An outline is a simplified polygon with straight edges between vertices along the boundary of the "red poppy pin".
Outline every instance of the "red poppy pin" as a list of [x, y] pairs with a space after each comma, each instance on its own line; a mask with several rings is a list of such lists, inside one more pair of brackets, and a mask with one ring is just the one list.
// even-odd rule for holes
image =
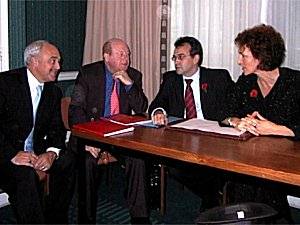
[[201, 86], [201, 90], [202, 90], [206, 93], [207, 93], [208, 85], [207, 83], [202, 83]]
[[258, 93], [259, 92], [255, 89], [252, 89], [250, 93], [250, 97], [255, 98], [257, 97]]

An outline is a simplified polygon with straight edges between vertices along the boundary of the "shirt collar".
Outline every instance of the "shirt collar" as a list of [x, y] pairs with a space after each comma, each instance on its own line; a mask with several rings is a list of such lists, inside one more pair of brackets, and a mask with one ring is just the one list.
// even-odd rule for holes
[[27, 68], [27, 76], [29, 85], [31, 89], [36, 88], [38, 86], [42, 86], [43, 89], [44, 83], [39, 82], [36, 77], [32, 74], [30, 70]]
[[200, 78], [200, 71], [199, 66], [197, 70], [192, 76], [187, 77], [189, 76], [184, 76], [183, 74], [183, 79], [192, 79], [193, 81], [201, 79]]

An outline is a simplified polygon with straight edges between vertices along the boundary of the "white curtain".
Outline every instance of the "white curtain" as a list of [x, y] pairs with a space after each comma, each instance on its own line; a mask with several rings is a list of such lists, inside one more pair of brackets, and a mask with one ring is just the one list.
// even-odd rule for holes
[[[300, 33], [300, 1], [294, 0], [171, 0], [171, 13], [170, 54], [173, 54], [174, 47], [173, 45], [176, 39], [181, 36], [192, 36], [196, 38], [201, 42], [204, 52], [203, 66], [215, 68], [227, 68], [235, 81], [241, 73], [240, 69], [236, 62], [237, 50], [234, 44], [234, 40], [238, 33], [245, 29], [261, 23], [269, 24], [275, 27], [282, 35], [285, 41], [287, 49], [287, 56], [284, 65], [296, 69], [300, 69], [300, 43], [299, 39]], [[173, 64], [170, 60], [171, 69], [174, 69]]]
[[100, 1], [92, 0], [87, 1], [87, 7], [86, 30], [83, 64], [87, 64], [102, 59], [102, 46], [104, 42], [113, 37], [121, 38], [128, 43], [131, 50], [131, 65], [143, 73], [143, 85], [145, 93], [148, 98], [149, 102], [152, 100], [157, 93], [160, 81], [160, 30], [160, 14], [161, 0], [130, 1], [118, 0], [98, 0]]

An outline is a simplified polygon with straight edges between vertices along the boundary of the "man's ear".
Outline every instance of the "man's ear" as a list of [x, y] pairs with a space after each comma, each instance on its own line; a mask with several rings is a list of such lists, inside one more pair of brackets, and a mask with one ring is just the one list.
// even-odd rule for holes
[[194, 63], [194, 64], [198, 64], [198, 63], [200, 60], [200, 56], [201, 55], [197, 54], [193, 57]]
[[109, 54], [108, 53], [104, 53], [103, 55], [104, 61], [108, 61]]
[[30, 63], [33, 67], [37, 67], [38, 65], [38, 59], [35, 57], [31, 57], [30, 62]]

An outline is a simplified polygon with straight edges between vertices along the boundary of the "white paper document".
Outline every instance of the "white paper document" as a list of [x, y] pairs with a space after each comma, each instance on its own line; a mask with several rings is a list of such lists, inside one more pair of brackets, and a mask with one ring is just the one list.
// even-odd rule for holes
[[287, 198], [289, 205], [290, 206], [294, 208], [300, 209], [300, 198], [298, 197], [288, 195]]
[[242, 131], [238, 131], [237, 129], [230, 127], [221, 127], [217, 121], [213, 121], [200, 119], [194, 118], [195, 119], [190, 119], [186, 121], [173, 125], [170, 127], [177, 128], [181, 128], [191, 130], [196, 130], [200, 131], [209, 132], [220, 134], [228, 135], [233, 136], [240, 136], [244, 133], [246, 132]]

